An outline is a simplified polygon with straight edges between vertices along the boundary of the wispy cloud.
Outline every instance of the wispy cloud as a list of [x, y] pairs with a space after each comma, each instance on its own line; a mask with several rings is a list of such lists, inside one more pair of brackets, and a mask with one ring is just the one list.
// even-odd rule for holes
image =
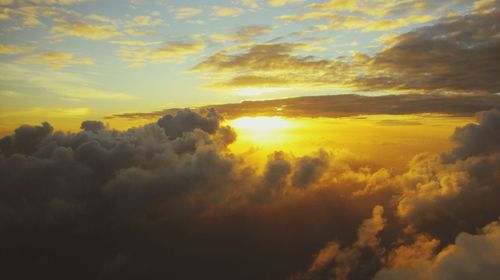
[[268, 0], [269, 5], [276, 7], [278, 7], [293, 3], [300, 3], [306, 1], [304, 0]]
[[138, 67], [143, 66], [147, 63], [176, 63], [183, 62], [188, 56], [199, 53], [204, 50], [206, 46], [204, 41], [198, 36], [193, 36], [192, 40], [184, 41], [169, 41], [162, 44], [156, 48], [152, 48], [145, 45], [137, 45], [133, 46], [130, 44], [122, 46], [118, 52], [119, 56], [125, 61], [128, 62], [130, 67]]
[[243, 42], [247, 42], [253, 39], [258, 36], [270, 33], [273, 29], [269, 26], [257, 25], [250, 26], [246, 26], [240, 28], [236, 31], [225, 34], [214, 34], [210, 35], [211, 39], [218, 42], [225, 42], [230, 41], [239, 43]]
[[22, 59], [24, 61], [37, 64], [45, 64], [57, 68], [62, 68], [67, 67], [73, 65], [93, 65], [94, 63], [92, 59], [88, 57], [84, 58], [78, 58], [73, 55], [75, 54], [64, 52], [47, 52], [44, 53], [26, 57]]
[[189, 7], [182, 7], [184, 8], [179, 8], [174, 10], [175, 18], [178, 19], [184, 19], [193, 17], [198, 15], [202, 13], [203, 11], [202, 9]]
[[15, 54], [19, 54], [28, 53], [33, 51], [36, 49], [33, 47], [24, 46], [16, 45], [9, 44], [9, 45], [4, 44], [0, 44], [0, 54], [8, 54], [10, 55]]
[[71, 36], [80, 37], [92, 40], [101, 40], [119, 36], [123, 34], [118, 31], [116, 26], [111, 24], [93, 24], [78, 20], [74, 21], [69, 21], [65, 19], [55, 19], [56, 24], [52, 28], [53, 31], [60, 32]]
[[99, 89], [97, 85], [88, 79], [79, 74], [59, 70], [58, 68], [49, 69], [45, 71], [39, 71], [30, 67], [17, 63], [0, 63], [0, 83], [7, 83], [18, 82], [40, 90], [41, 92], [45, 91], [60, 97], [77, 100], [92, 99], [130, 99], [131, 97], [123, 93], [110, 91]]

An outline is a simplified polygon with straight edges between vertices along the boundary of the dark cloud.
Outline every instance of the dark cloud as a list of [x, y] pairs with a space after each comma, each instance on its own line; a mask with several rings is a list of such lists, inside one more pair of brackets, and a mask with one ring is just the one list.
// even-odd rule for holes
[[[287, 117], [338, 117], [362, 115], [383, 114], [399, 115], [404, 114], [415, 114], [428, 113], [447, 114], [459, 116], [473, 116], [476, 112], [494, 109], [500, 110], [500, 95], [483, 95], [479, 96], [461, 95], [446, 95], [434, 94], [428, 95], [417, 94], [369, 96], [355, 95], [340, 95], [303, 97], [257, 101], [246, 101], [239, 103], [208, 106], [199, 109], [204, 110], [210, 107], [215, 108], [222, 114], [229, 118], [235, 118], [243, 116], [272, 115], [279, 115]], [[128, 113], [110, 116], [109, 118], [143, 118], [148, 119], [157, 118], [176, 111], [176, 108], [147, 113]]]
[[479, 113], [477, 124], [469, 124], [456, 130], [453, 136], [456, 146], [450, 152], [444, 153], [439, 156], [424, 154], [417, 156], [410, 162], [408, 172], [396, 177], [393, 183], [402, 192], [398, 200], [398, 215], [414, 224], [425, 232], [431, 232], [441, 240], [454, 236], [461, 231], [473, 232], [477, 228], [497, 218], [500, 212], [500, 208], [495, 198], [500, 195], [500, 151], [498, 137], [500, 114], [495, 110]]
[[478, 124], [469, 124], [456, 130], [452, 137], [453, 140], [456, 144], [456, 146], [449, 156], [450, 156], [456, 159], [462, 159], [474, 156], [482, 156], [498, 152], [500, 152], [500, 112], [496, 110], [489, 111], [483, 112], [478, 115]]
[[6, 154], [18, 153], [27, 154], [34, 152], [41, 141], [53, 131], [53, 127], [49, 123], [45, 122], [38, 126], [34, 126], [24, 125], [16, 129], [14, 135], [2, 138], [0, 142], [0, 148], [3, 153]]
[[[432, 249], [436, 247], [436, 240], [421, 239], [416, 241], [414, 245], [406, 247], [400, 247], [397, 255], [390, 269], [384, 269], [377, 273], [374, 279], [380, 280], [395, 279], [458, 279], [494, 279], [500, 272], [500, 260], [496, 254], [500, 249], [500, 227], [498, 221], [486, 225], [477, 235], [462, 233], [457, 237], [454, 245], [451, 245], [444, 249], [436, 255], [432, 254]], [[431, 251], [429, 255], [429, 248]]]
[[212, 135], [219, 127], [219, 121], [223, 118], [213, 109], [209, 109], [206, 117], [201, 116], [198, 114], [188, 109], [182, 111], [178, 111], [175, 116], [167, 115], [158, 120], [158, 125], [164, 129], [166, 134], [171, 138], [177, 138], [181, 136], [185, 132], [194, 130], [196, 128], [200, 129]]
[[[54, 132], [49, 124], [38, 126], [23, 126], [1, 141], [0, 166], [0, 254], [3, 279], [156, 279], [161, 278], [184, 279], [331, 279], [370, 279], [380, 270], [381, 276], [412, 264], [400, 261], [403, 255], [413, 253], [417, 259], [435, 262], [447, 253], [450, 258], [436, 276], [456, 275], [454, 251], [445, 248], [466, 248], [462, 256], [474, 258], [462, 237], [478, 240], [490, 234], [475, 236], [469, 235], [497, 218], [500, 212], [498, 204], [500, 153], [487, 144], [483, 150], [449, 160], [443, 155], [418, 155], [410, 164], [408, 170], [401, 174], [394, 174], [350, 153], [326, 150], [300, 157], [280, 152], [271, 153], [263, 170], [246, 162], [242, 156], [231, 153], [228, 147], [237, 136], [230, 127], [220, 125], [221, 115], [212, 109], [200, 114], [186, 109], [151, 124], [123, 131], [104, 129], [71, 133]], [[476, 131], [495, 131], [499, 112], [482, 112]], [[457, 148], [474, 143], [481, 143], [474, 133], [465, 133], [457, 142]], [[490, 266], [480, 273], [486, 278], [495, 271]], [[492, 246], [497, 246], [497, 239], [488, 239]], [[475, 273], [474, 265], [465, 273]], [[498, 261], [493, 254], [491, 263]]]
[[[311, 186], [327, 173], [314, 162], [343, 161], [334, 155], [325, 153], [298, 159], [283, 153], [271, 155], [266, 169], [261, 173], [226, 148], [237, 136], [229, 127], [220, 126], [220, 115], [211, 109], [202, 115], [186, 110], [152, 124], [122, 132], [106, 129], [73, 133], [53, 132], [50, 125], [23, 126], [12, 135], [2, 139], [2, 151], [0, 155], [0, 260], [3, 264], [2, 276], [7, 279], [135, 279], [139, 277], [151, 278], [212, 279], [267, 279], [286, 278], [309, 262], [309, 256], [332, 237], [348, 243], [360, 220], [368, 214], [374, 202], [367, 197], [354, 201], [342, 197], [339, 192], [325, 188], [315, 189]], [[361, 167], [344, 166], [342, 170], [357, 172]], [[339, 217], [337, 213], [346, 213], [352, 208], [357, 210], [348, 216]], [[83, 128], [95, 128], [92, 122], [85, 122]], [[268, 264], [279, 259], [279, 263], [270, 268]], [[304, 183], [299, 189], [291, 181]], [[23, 137], [33, 140], [26, 144]]]
[[441, 90], [453, 92], [486, 93], [500, 93], [500, 82], [498, 78], [500, 74], [500, 24], [498, 20], [500, 16], [500, 11], [495, 10], [488, 13], [480, 13], [448, 19], [441, 23], [427, 27], [417, 29], [399, 36], [395, 38], [391, 46], [370, 58], [368, 63], [378, 74], [369, 74], [357, 78], [355, 84], [364, 88], [385, 90], [389, 89], [406, 90], [422, 90], [426, 91]]
[[[305, 55], [301, 52], [319, 48], [314, 42], [300, 43], [271, 42], [263, 44], [251, 44], [225, 50], [215, 53], [194, 67], [191, 71], [203, 71], [215, 76], [217, 81], [206, 86], [225, 89], [230, 88], [236, 89], [273, 87], [278, 88], [345, 88], [370, 92], [379, 91], [429, 93], [442, 93], [495, 94], [500, 92], [500, 24], [498, 20], [500, 13], [497, 1], [478, 3], [476, 10], [464, 16], [453, 16], [442, 18], [433, 25], [421, 27], [399, 35], [388, 41], [382, 50], [372, 55], [357, 53], [347, 56], [339, 56], [333, 59], [310, 55]], [[420, 23], [430, 21], [432, 17], [411, 16], [406, 19], [381, 21], [370, 24], [365, 19], [355, 16], [330, 15], [326, 17], [324, 13], [311, 13], [311, 17], [316, 15], [333, 20], [329, 28], [336, 29], [342, 26], [365, 30], [390, 29], [404, 26], [413, 21]], [[419, 2], [419, 9], [426, 7]]]
[[90, 131], [96, 133], [101, 130], [104, 130], [105, 128], [104, 124], [100, 121], [83, 121], [80, 128], [85, 131]]

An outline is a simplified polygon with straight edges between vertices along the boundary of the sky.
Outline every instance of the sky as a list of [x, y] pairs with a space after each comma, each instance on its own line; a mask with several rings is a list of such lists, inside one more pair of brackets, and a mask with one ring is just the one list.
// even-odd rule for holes
[[235, 0], [231, 1], [123, 0], [0, 0], [0, 279], [34, 279], [115, 280], [141, 279], [384, 280], [497, 279], [500, 271], [500, 2], [496, 0], [412, 0], [392, 1], [370, 0]]
[[[151, 111], [162, 109], [237, 102], [244, 100], [271, 99], [299, 96], [354, 93], [373, 95], [416, 92], [455, 92], [498, 93], [497, 68], [492, 69], [480, 62], [492, 63], [499, 60], [492, 50], [486, 50], [482, 57], [472, 57], [465, 62], [436, 60], [430, 55], [421, 61], [435, 64], [432, 69], [444, 77], [420, 84], [407, 77], [416, 71], [424, 75], [426, 70], [409, 58], [422, 53], [429, 41], [457, 52], [455, 59], [460, 59], [460, 43], [471, 44], [477, 39], [491, 44], [499, 39], [486, 26], [497, 17], [494, 1], [355, 1], [266, 1], [262, 0], [222, 1], [80, 1], [6, 0], [0, 2], [1, 70], [0, 120], [3, 133], [23, 123], [35, 121], [36, 116], [45, 115], [67, 130], [74, 130], [82, 120], [89, 118], [101, 119], [111, 114]], [[479, 68], [476, 73], [489, 81], [481, 85], [464, 84], [460, 65], [453, 71], [446, 69], [456, 62]], [[484, 31], [473, 36], [461, 30], [463, 24], [475, 24]], [[407, 57], [398, 60], [386, 59], [394, 54]], [[467, 21], [467, 17], [478, 18], [472, 23]], [[462, 33], [449, 37], [454, 32]], [[486, 46], [474, 45], [478, 49]], [[458, 40], [455, 46], [451, 40]], [[430, 29], [417, 29], [426, 26]]]

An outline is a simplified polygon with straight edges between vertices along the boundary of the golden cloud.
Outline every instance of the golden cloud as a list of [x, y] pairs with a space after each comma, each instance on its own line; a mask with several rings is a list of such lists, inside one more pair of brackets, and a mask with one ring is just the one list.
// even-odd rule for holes
[[[360, 53], [353, 53], [349, 56], [339, 57], [335, 59], [326, 59], [316, 56], [299, 54], [299, 50], [316, 50], [320, 47], [312, 43], [283, 43], [249, 44], [233, 47], [214, 54], [193, 68], [192, 71], [203, 71], [212, 75], [213, 82], [207, 86], [223, 88], [257, 87], [260, 80], [262, 88], [283, 81], [280, 87], [329, 88], [343, 88], [363, 90], [384, 90], [414, 92], [419, 91], [427, 91], [483, 93], [500, 93], [499, 72], [497, 55], [500, 45], [498, 29], [490, 27], [499, 25], [497, 19], [499, 12], [473, 14], [462, 18], [451, 18], [431, 26], [422, 27], [386, 40], [386, 47], [381, 51], [370, 56]], [[363, 31], [389, 29], [408, 24], [407, 20], [417, 22], [429, 20], [432, 17], [410, 17], [402, 22], [397, 21], [387, 22], [382, 21], [367, 23], [361, 17], [343, 16], [338, 26], [326, 26], [325, 28], [339, 28], [343, 25], [359, 28]]]
[[282, 6], [293, 3], [300, 3], [306, 1], [304, 0], [268, 0], [269, 5], [276, 7]]
[[213, 13], [215, 16], [222, 17], [236, 17], [241, 15], [245, 13], [245, 12], [243, 9], [239, 8], [231, 7], [213, 6], [212, 9], [213, 9]]
[[155, 49], [151, 49], [145, 45], [138, 44], [135, 42], [129, 42], [120, 47], [119, 56], [125, 61], [129, 63], [131, 67], [138, 67], [143, 66], [147, 63], [170, 63], [172, 62], [177, 63], [182, 62], [189, 56], [200, 52], [204, 50], [206, 46], [204, 41], [197, 36], [194, 36], [191, 42], [183, 42], [177, 41], [167, 42]]
[[184, 19], [188, 18], [193, 17], [202, 13], [203, 11], [203, 10], [196, 8], [188, 7], [184, 7], [175, 10], [175, 18], [178, 19]]
[[74, 56], [74, 54], [65, 52], [49, 52], [36, 55], [23, 58], [22, 60], [28, 62], [36, 64], [43, 64], [48, 65], [52, 67], [58, 68], [62, 68], [67, 67], [73, 65], [93, 65], [94, 63], [92, 59], [88, 57], [79, 59]]
[[12, 45], [0, 44], [0, 54], [19, 54], [32, 52], [35, 48], [31, 47], [22, 46], [16, 45]]
[[245, 42], [249, 41], [258, 36], [270, 33], [273, 29], [271, 27], [258, 25], [254, 25], [248, 26], [243, 27], [236, 31], [225, 34], [213, 34], [209, 36], [213, 41], [220, 42], [225, 42], [229, 41], [236, 42]]
[[116, 26], [110, 24], [106, 25], [100, 24], [91, 24], [86, 22], [80, 21], [68, 21], [64, 19], [55, 19], [56, 25], [52, 27], [52, 30], [66, 34], [71, 36], [80, 37], [92, 40], [100, 40], [107, 39], [118, 36], [123, 34], [116, 30]]

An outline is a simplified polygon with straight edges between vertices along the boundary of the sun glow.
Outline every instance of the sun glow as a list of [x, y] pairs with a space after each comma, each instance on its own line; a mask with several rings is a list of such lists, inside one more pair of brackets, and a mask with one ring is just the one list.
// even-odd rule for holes
[[264, 132], [279, 131], [289, 129], [294, 127], [294, 123], [291, 121], [281, 117], [244, 117], [236, 119], [230, 122], [230, 125], [240, 130], [244, 130], [246, 132]]

